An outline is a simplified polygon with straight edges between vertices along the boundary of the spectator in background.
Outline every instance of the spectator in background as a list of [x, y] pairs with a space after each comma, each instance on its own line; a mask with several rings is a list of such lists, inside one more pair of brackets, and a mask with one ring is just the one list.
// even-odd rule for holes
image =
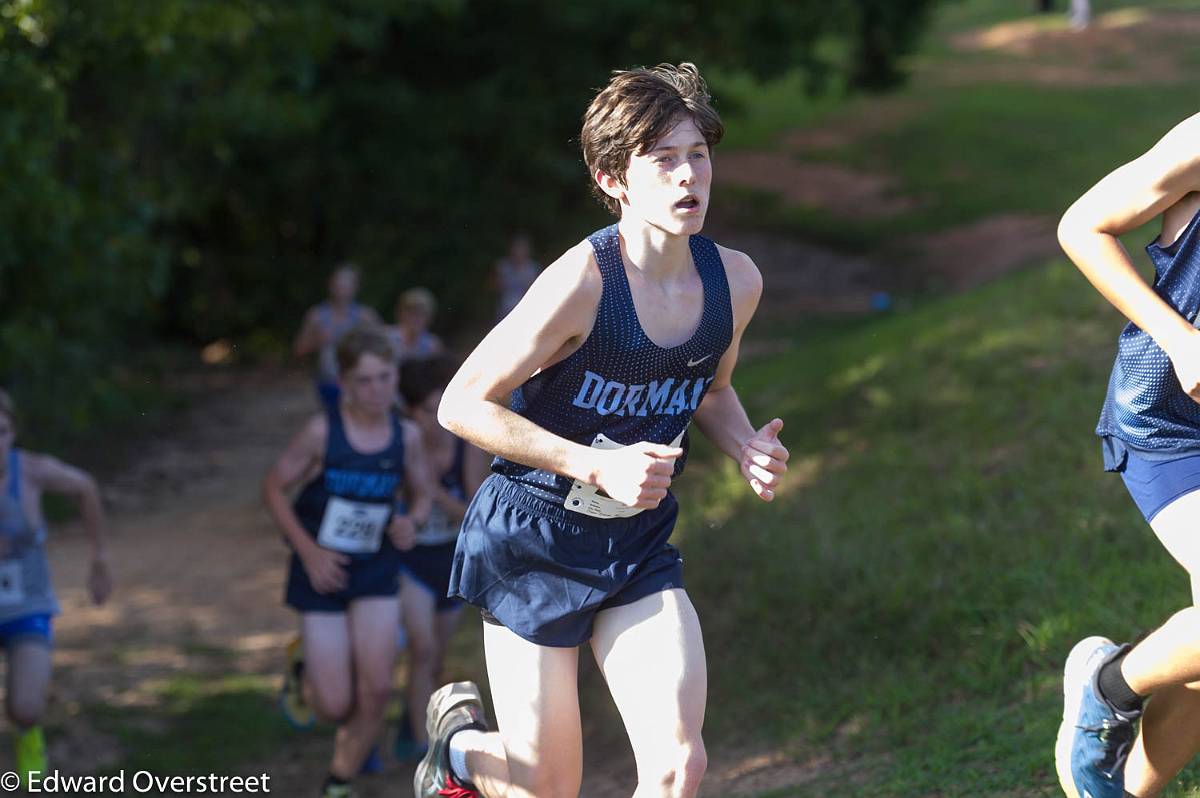
[[405, 291], [399, 296], [395, 308], [395, 325], [387, 327], [387, 335], [396, 353], [397, 362], [401, 365], [408, 360], [433, 357], [443, 351], [443, 345], [440, 339], [429, 330], [435, 316], [437, 307], [436, 300], [431, 291], [422, 287], [415, 287]]
[[361, 323], [381, 324], [375, 311], [355, 301], [359, 286], [360, 274], [359, 268], [351, 262], [341, 262], [331, 275], [328, 283], [329, 299], [309, 309], [294, 343], [294, 354], [301, 358], [315, 352], [317, 356], [317, 391], [322, 404], [328, 409], [336, 408], [340, 395], [336, 349], [338, 341], [350, 330]]
[[498, 293], [498, 302], [496, 313], [496, 320], [504, 318], [518, 303], [540, 273], [541, 267], [531, 256], [531, 240], [526, 233], [518, 233], [512, 238], [509, 253], [496, 262], [493, 275], [493, 284]]

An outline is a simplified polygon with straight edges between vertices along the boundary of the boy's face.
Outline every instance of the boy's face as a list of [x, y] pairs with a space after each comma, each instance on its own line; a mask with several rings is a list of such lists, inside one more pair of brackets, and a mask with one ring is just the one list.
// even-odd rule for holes
[[692, 119], [686, 118], [678, 123], [666, 136], [654, 143], [646, 154], [632, 155], [625, 179], [625, 186], [616, 185], [617, 197], [623, 199], [621, 216], [631, 215], [670, 234], [689, 235], [698, 233], [702, 228], [709, 200], [712, 172], [709, 149], [704, 137]]
[[395, 400], [398, 374], [396, 364], [369, 352], [361, 355], [355, 367], [341, 374], [339, 380], [342, 389], [351, 403], [370, 413], [382, 413], [387, 411]]
[[397, 323], [401, 326], [411, 330], [423, 331], [428, 329], [432, 321], [432, 316], [424, 307], [416, 305], [400, 305], [397, 309]]

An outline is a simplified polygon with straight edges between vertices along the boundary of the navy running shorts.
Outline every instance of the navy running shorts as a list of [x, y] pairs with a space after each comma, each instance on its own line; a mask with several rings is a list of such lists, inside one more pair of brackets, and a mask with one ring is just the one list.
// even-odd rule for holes
[[573, 512], [496, 473], [485, 481], [469, 506], [457, 544], [450, 581], [449, 593], [483, 609], [485, 618], [491, 618], [528, 641], [544, 646], [574, 647], [590, 639], [597, 612], [632, 603], [659, 592], [683, 587], [682, 560], [677, 549], [668, 542], [678, 515], [677, 501], [670, 493], [657, 508], [626, 518], [599, 519]]
[[338, 592], [321, 594], [314, 589], [299, 558], [294, 552], [291, 556], [284, 603], [300, 612], [323, 612], [344, 613], [351, 601], [362, 598], [396, 596], [399, 589], [400, 552], [385, 539], [381, 550], [372, 557], [354, 559], [346, 566], [348, 578], [346, 587]]
[[1150, 460], [1138, 456], [1136, 452], [1130, 450], [1120, 474], [1130, 494], [1147, 522], [1152, 521], [1159, 512], [1176, 500], [1189, 493], [1200, 489], [1200, 454], [1162, 460]]
[[417, 585], [433, 594], [436, 600], [436, 608], [439, 612], [459, 609], [462, 605], [461, 599], [448, 596], [451, 570], [456, 544], [453, 540], [444, 544], [432, 545], [419, 545], [401, 554], [401, 572], [408, 577]]

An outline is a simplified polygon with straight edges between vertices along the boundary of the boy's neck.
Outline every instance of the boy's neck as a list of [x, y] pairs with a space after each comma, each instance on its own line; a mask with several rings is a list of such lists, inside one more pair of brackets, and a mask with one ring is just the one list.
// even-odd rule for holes
[[387, 422], [388, 411], [378, 413], [369, 411], [349, 401], [342, 404], [341, 408], [345, 420], [359, 427], [370, 427], [379, 426]]
[[672, 277], [693, 270], [688, 236], [670, 234], [643, 221], [622, 218], [618, 223], [622, 251], [628, 264], [645, 274], [661, 278]]

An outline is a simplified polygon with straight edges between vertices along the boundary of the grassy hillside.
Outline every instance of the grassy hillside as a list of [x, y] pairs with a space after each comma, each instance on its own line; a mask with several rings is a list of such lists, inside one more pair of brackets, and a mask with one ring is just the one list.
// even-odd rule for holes
[[[1054, 259], [963, 296], [929, 300], [901, 315], [813, 328], [770, 329], [779, 350], [739, 367], [737, 386], [756, 420], [781, 415], [793, 460], [790, 490], [772, 507], [760, 507], [729, 466], [690, 475], [684, 541], [690, 583], [705, 625], [712, 677], [708, 734], [717, 745], [773, 745], [800, 767], [796, 785], [763, 795], [1057, 795], [1051, 756], [1060, 710], [1060, 666], [1073, 641], [1096, 632], [1127, 640], [1189, 601], [1188, 580], [1156, 542], [1115, 475], [1103, 473], [1094, 427], [1122, 321], [1064, 259]], [[783, 131], [805, 122], [856, 131], [841, 141], [807, 149], [801, 157], [892, 175], [899, 192], [917, 199], [910, 210], [883, 219], [845, 219], [760, 196], [741, 205], [742, 221], [871, 252], [901, 233], [938, 230], [1006, 211], [1056, 215], [1102, 174], [1144, 150], [1174, 123], [1197, 110], [1197, 84], [1175, 75], [1117, 86], [1002, 80], [956, 81], [955, 70], [1029, 63], [1011, 55], [957, 52], [946, 43], [953, 33], [1014, 18], [1009, 3], [977, 1], [949, 5], [940, 18], [910, 86], [885, 102], [904, 110], [886, 125], [855, 124], [877, 112], [874, 100], [786, 104], [787, 84], [745, 88], [750, 132], [733, 147], [787, 146]], [[1200, 796], [1200, 771], [1189, 771], [1168, 796]], [[1094, 5], [1177, 11], [1195, 4], [1157, 2]], [[1136, 259], [1153, 230], [1127, 237]], [[1062, 27], [1058, 17], [1037, 24]]]
[[690, 493], [684, 543], [690, 578], [710, 642], [711, 692], [710, 732], [717, 739], [780, 740], [800, 761], [828, 754], [827, 778], [780, 795], [961, 795], [1039, 793], [1054, 783], [1050, 755], [1058, 717], [1060, 664], [1074, 640], [1096, 631], [1126, 639], [1188, 601], [1187, 579], [1159, 548], [1114, 475], [1102, 473], [1093, 431], [1119, 322], [1066, 263], [1055, 262], [963, 296], [927, 304], [914, 312], [849, 329], [817, 349], [804, 346], [748, 364], [739, 373], [741, 393], [757, 419], [779, 413], [794, 457], [791, 488], [772, 508], [758, 508], [729, 467]]

